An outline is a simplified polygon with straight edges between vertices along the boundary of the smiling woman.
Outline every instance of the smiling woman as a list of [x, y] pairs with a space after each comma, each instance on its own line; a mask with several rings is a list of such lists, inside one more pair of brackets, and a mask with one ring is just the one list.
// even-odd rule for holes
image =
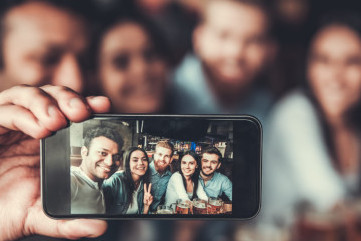
[[204, 200], [208, 200], [207, 194], [205, 192], [200, 182], [199, 177], [199, 156], [195, 152], [191, 151], [186, 151], [183, 156], [178, 163], [180, 164], [179, 172], [175, 172], [171, 177], [169, 181], [166, 193], [165, 200], [165, 205], [170, 205], [180, 199], [191, 202], [194, 198], [198, 198]]
[[[267, 216], [281, 220], [287, 224], [299, 221], [302, 217], [295, 215], [299, 206], [307, 207], [314, 213], [331, 213], [334, 208], [342, 203], [353, 199], [360, 195], [361, 137], [357, 129], [358, 124], [352, 118], [355, 113], [360, 113], [361, 93], [361, 20], [358, 15], [348, 14], [334, 14], [324, 18], [311, 38], [306, 67], [307, 84], [303, 90], [299, 90], [289, 95], [281, 101], [275, 109], [271, 119], [269, 139], [266, 145], [265, 158], [265, 190], [271, 190], [265, 196], [264, 212]], [[299, 237], [295, 239], [308, 240], [309, 238]], [[303, 212], [308, 212], [307, 208], [303, 208]]]
[[96, 66], [97, 72], [97, 83], [104, 94], [112, 99], [113, 107], [113, 111], [117, 113], [150, 113], [159, 112], [163, 110], [165, 106], [165, 100], [168, 83], [168, 69], [165, 50], [165, 45], [149, 22], [141, 17], [135, 16], [130, 16], [118, 17], [114, 20], [105, 23], [102, 29], [103, 32], [97, 44], [97, 62]]
[[145, 214], [149, 212], [149, 208], [154, 198], [150, 194], [151, 184], [149, 184], [149, 160], [146, 152], [142, 148], [132, 147], [125, 153], [125, 171], [116, 173], [103, 183], [103, 190], [105, 198], [107, 210], [107, 213], [112, 214], [139, 214], [143, 213]]
[[[192, 176], [195, 172], [197, 167], [198, 167], [197, 162], [191, 155], [186, 155], [188, 156], [184, 156], [181, 161], [181, 170], [184, 176], [185, 177], [187, 178]], [[193, 188], [194, 187], [190, 188], [193, 189]]]
[[131, 172], [132, 178], [135, 183], [138, 183], [140, 178], [145, 175], [146, 171], [147, 171], [149, 159], [148, 161], [146, 153], [143, 152], [145, 151], [137, 150], [131, 154], [129, 165], [129, 168]]

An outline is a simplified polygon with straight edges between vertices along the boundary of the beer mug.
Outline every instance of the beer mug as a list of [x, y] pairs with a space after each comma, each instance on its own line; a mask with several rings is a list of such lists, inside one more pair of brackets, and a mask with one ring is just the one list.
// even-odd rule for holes
[[232, 214], [232, 203], [230, 202], [224, 202], [223, 205], [223, 212], [226, 214]]
[[156, 214], [173, 214], [173, 209], [169, 206], [164, 205], [160, 205], [157, 207], [157, 211]]
[[176, 203], [176, 213], [179, 214], [190, 214], [190, 207], [189, 203], [185, 200], [178, 199]]
[[223, 208], [223, 203], [222, 199], [213, 197], [210, 197], [208, 201], [207, 210], [208, 214], [220, 214], [221, 212], [222, 206]]
[[194, 198], [193, 201], [193, 214], [207, 214], [207, 201], [197, 198]]

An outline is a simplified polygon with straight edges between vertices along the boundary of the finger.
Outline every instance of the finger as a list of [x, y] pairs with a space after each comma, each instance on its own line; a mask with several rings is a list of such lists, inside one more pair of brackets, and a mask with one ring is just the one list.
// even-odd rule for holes
[[84, 237], [92, 238], [97, 237], [101, 235], [106, 231], [107, 225], [105, 221], [99, 220], [82, 219], [68, 220], [59, 220], [51, 219], [45, 215], [41, 208], [40, 199], [35, 206], [29, 212], [28, 218], [25, 223], [25, 235], [29, 235], [38, 234], [57, 238], [78, 239]]
[[144, 186], [145, 196], [148, 192], [148, 188], [146, 187], [148, 187], [146, 183], [144, 183]]
[[[0, 106], [0, 125], [2, 128], [6, 128], [11, 130], [20, 131], [34, 138], [39, 139], [50, 135], [52, 130], [47, 129], [33, 114], [32, 112], [25, 108], [21, 106], [13, 105], [8, 105], [6, 106]], [[60, 126], [64, 124], [60, 120], [57, 124]]]
[[[51, 131], [54, 131], [66, 125], [66, 120], [64, 116], [58, 108], [56, 101], [53, 98], [40, 88], [27, 86], [17, 86], [6, 90], [0, 93], [0, 106], [13, 105], [18, 106], [27, 109], [34, 115], [41, 125]], [[17, 115], [13, 113], [9, 113], [8, 118], [22, 118], [22, 115]]]
[[94, 238], [99, 236], [103, 234], [106, 230], [107, 226], [106, 222], [101, 220], [81, 219], [77, 219], [73, 220], [67, 220], [69, 221], [61, 220], [51, 220], [52, 224], [50, 223], [44, 228], [39, 229], [36, 233], [47, 236], [59, 238], [73, 239], [77, 239], [85, 237], [90, 238]]
[[94, 113], [105, 113], [110, 111], [111, 104], [110, 99], [104, 96], [92, 96], [86, 98], [88, 105], [90, 106]]
[[88, 118], [92, 111], [86, 100], [76, 92], [69, 88], [68, 87], [47, 85], [40, 88], [53, 97], [56, 101], [62, 113], [70, 120], [75, 122], [79, 122], [84, 120]]
[[150, 192], [149, 189], [149, 185], [147, 185], [147, 192], [148, 196]]
[[148, 193], [151, 194], [151, 184], [152, 186], [151, 182], [148, 187], [149, 189]]

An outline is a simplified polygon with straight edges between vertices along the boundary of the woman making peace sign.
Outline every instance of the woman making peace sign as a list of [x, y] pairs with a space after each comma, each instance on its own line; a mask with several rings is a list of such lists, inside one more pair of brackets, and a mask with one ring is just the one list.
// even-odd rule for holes
[[150, 192], [151, 188], [151, 184], [149, 182], [149, 170], [148, 172], [149, 160], [147, 154], [142, 148], [132, 147], [125, 153], [125, 171], [120, 173], [116, 173], [103, 183], [103, 189], [106, 205], [107, 214], [147, 214], [150, 206], [153, 201], [153, 197]]

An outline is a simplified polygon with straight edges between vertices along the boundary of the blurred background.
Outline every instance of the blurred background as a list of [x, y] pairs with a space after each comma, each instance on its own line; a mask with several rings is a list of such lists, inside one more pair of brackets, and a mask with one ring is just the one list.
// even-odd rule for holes
[[[64, 86], [87, 95], [104, 94], [113, 101], [113, 113], [250, 114], [260, 119], [264, 127], [263, 179], [263, 200], [261, 213], [254, 220], [240, 221], [133, 221], [110, 222], [108, 232], [96, 240], [181, 240], [234, 241], [263, 240], [361, 240], [361, 164], [361, 13], [359, 1], [293, 0], [104, 0], [2, 0], [0, 6], [0, 91], [21, 84], [38, 86], [49, 84]], [[56, 240], [51, 238], [35, 236], [23, 240]]]

